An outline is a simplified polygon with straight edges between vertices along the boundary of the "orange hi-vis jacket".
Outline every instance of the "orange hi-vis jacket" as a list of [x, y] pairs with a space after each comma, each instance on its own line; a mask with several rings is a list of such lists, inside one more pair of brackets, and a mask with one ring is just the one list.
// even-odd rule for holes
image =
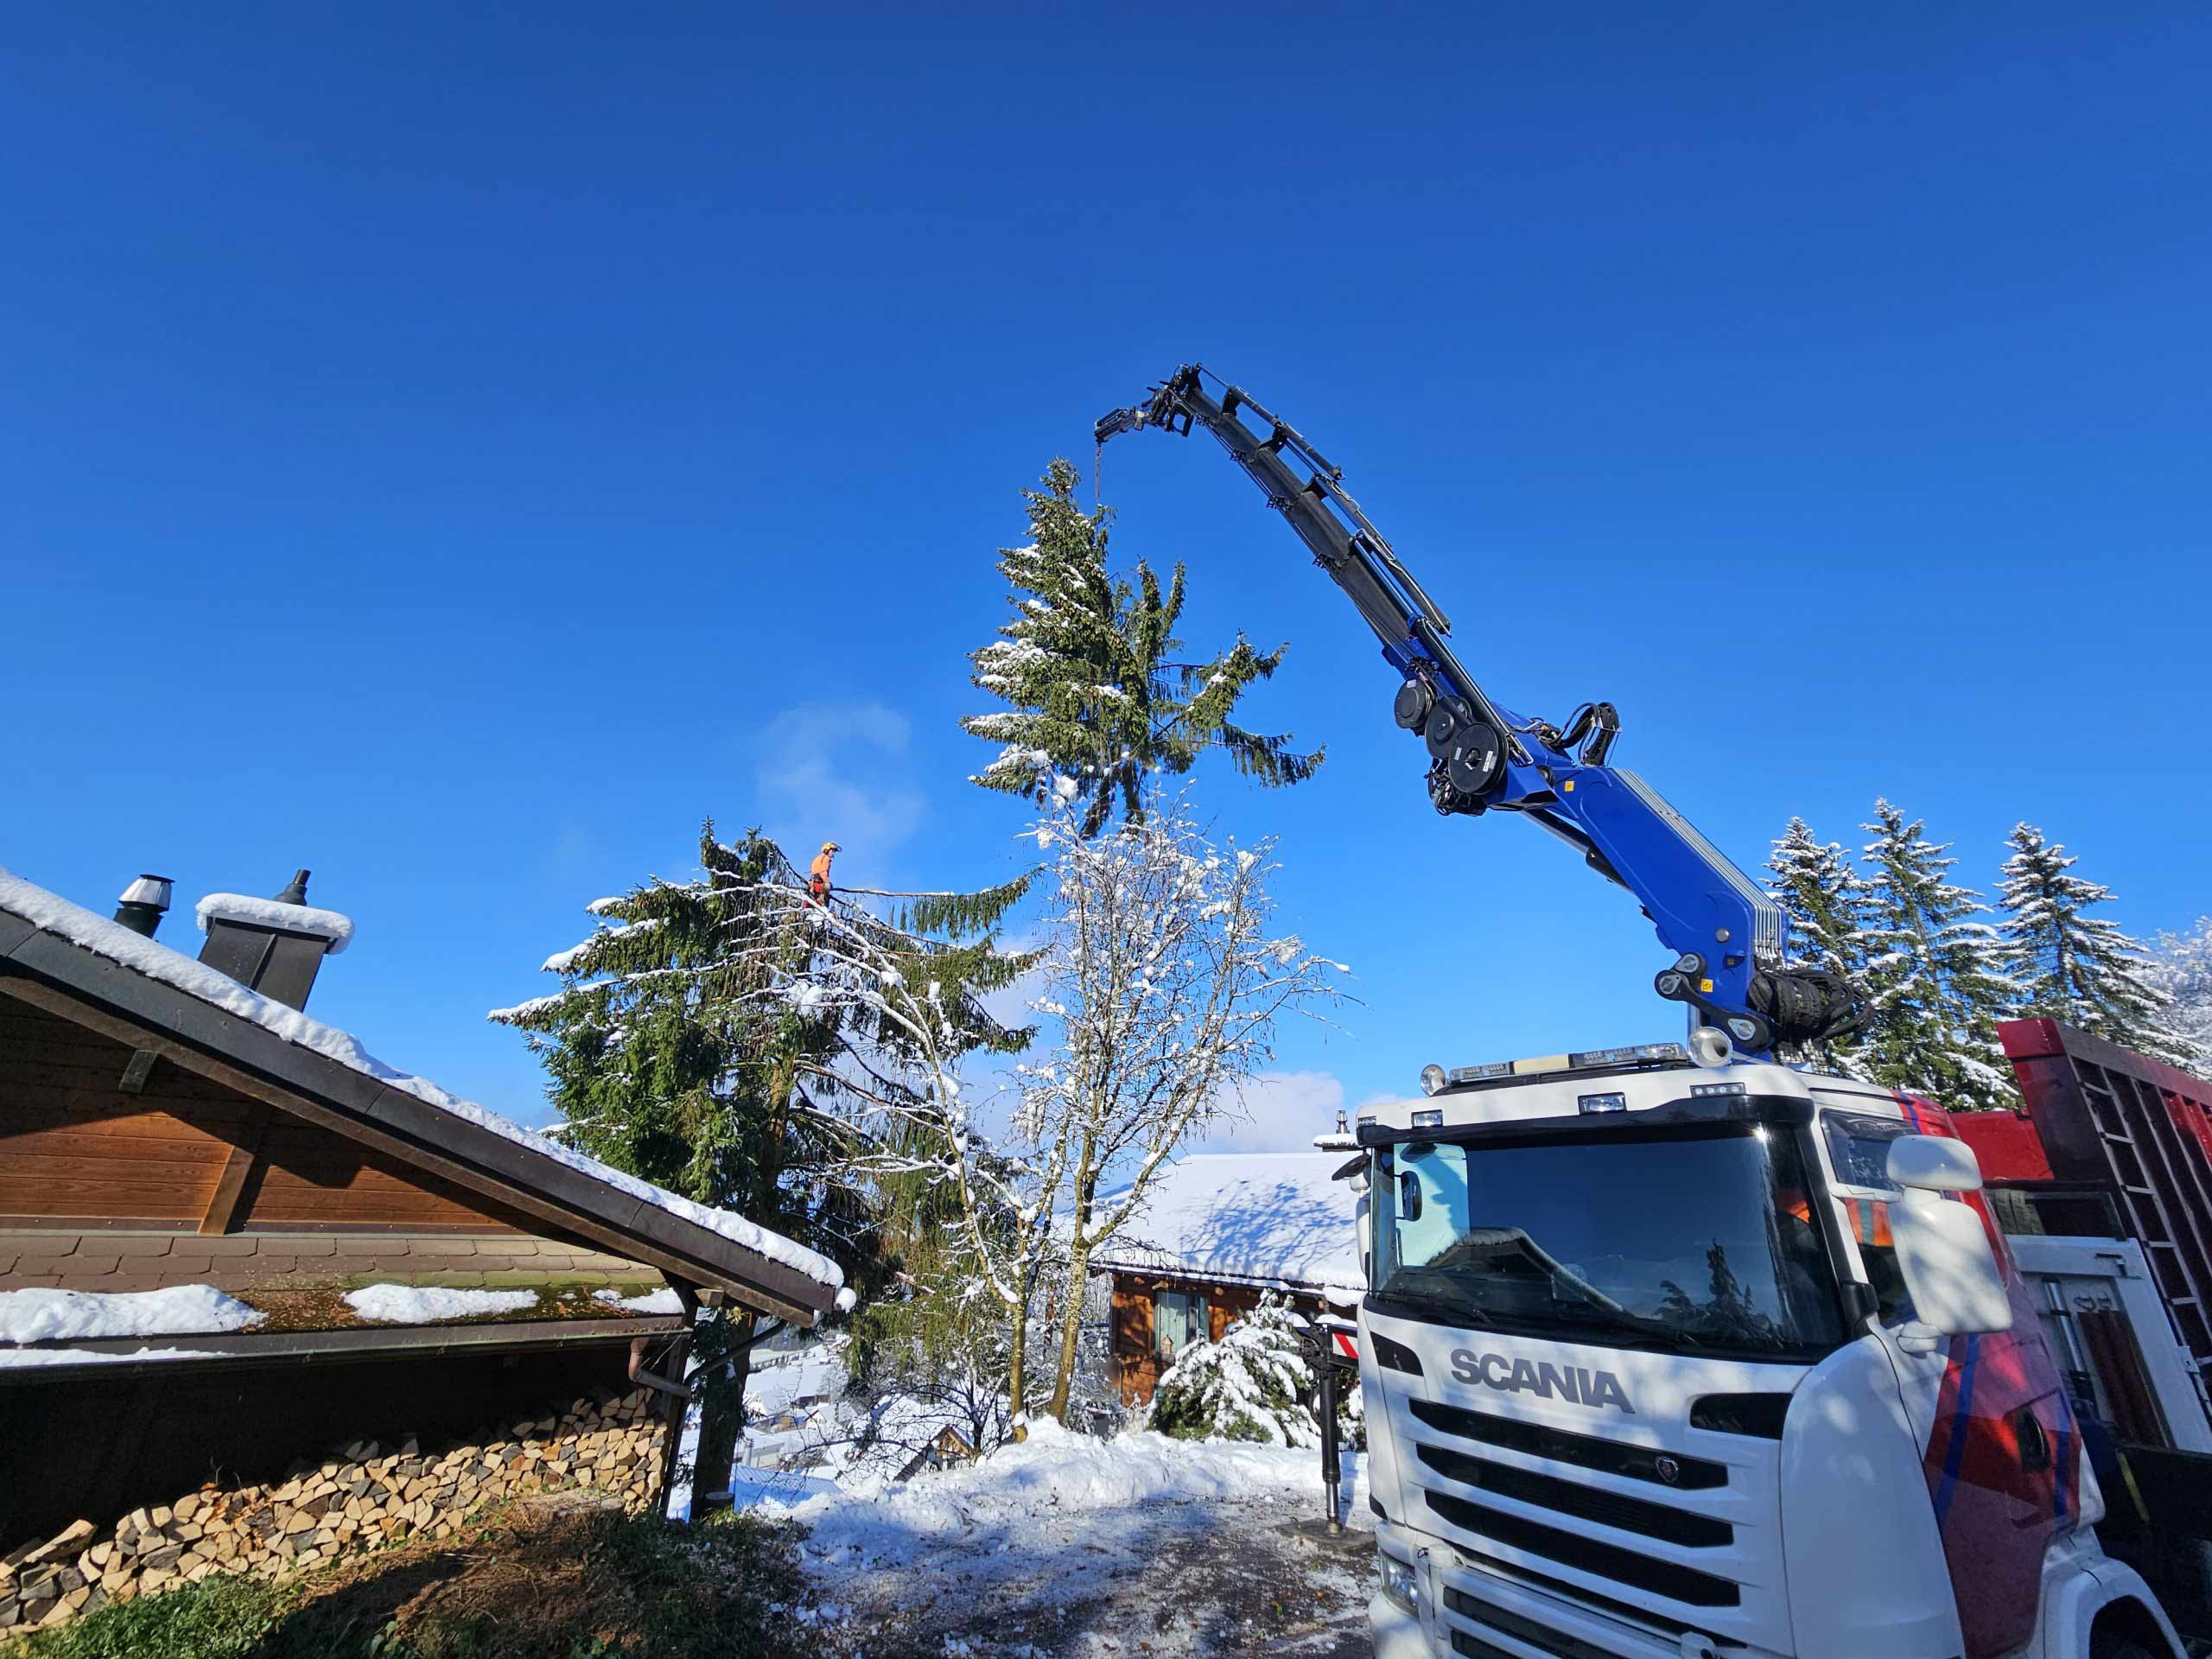
[[825, 850], [817, 855], [810, 866], [808, 887], [810, 893], [817, 900], [825, 899], [830, 891], [830, 874], [834, 855]]

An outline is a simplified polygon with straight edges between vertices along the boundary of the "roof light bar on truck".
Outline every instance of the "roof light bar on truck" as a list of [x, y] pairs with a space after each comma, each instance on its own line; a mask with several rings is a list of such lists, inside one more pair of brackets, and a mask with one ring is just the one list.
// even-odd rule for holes
[[1700, 1064], [1723, 1064], [1732, 1053], [1770, 1058], [1775, 1047], [1829, 1041], [1861, 1027], [1866, 1005], [1846, 980], [1821, 968], [1789, 962], [1786, 922], [1771, 899], [1637, 775], [1607, 764], [1620, 722], [1609, 702], [1586, 702], [1561, 726], [1520, 715], [1492, 702], [1449, 646], [1452, 624], [1344, 486], [1342, 472], [1297, 430], [1243, 391], [1191, 364], [1179, 368], [1137, 405], [1110, 411], [1095, 424], [1096, 442], [1154, 426], [1181, 435], [1201, 425], [1220, 442], [1352, 601], [1402, 679], [1392, 709], [1396, 724], [1422, 739], [1430, 754], [1427, 784], [1433, 805], [1443, 814], [1521, 813], [1580, 852], [1591, 868], [1633, 893], [1675, 960], [1654, 978], [1659, 995], [1686, 1005], [1694, 1033], [1713, 1036], [1689, 1046]]
[[1527, 1077], [1561, 1072], [1628, 1068], [1644, 1070], [1686, 1065], [1691, 1057], [1681, 1044], [1668, 1042], [1625, 1046], [1446, 1069], [1433, 1064], [1424, 1068], [1419, 1079], [1424, 1094], [1434, 1095], [1446, 1089], [1510, 1077]]

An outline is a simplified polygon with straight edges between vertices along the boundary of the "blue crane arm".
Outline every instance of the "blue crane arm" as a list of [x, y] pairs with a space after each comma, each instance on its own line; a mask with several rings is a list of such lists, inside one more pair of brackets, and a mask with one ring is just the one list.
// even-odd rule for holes
[[1491, 700], [1450, 647], [1451, 624], [1343, 486], [1342, 474], [1294, 429], [1235, 385], [1210, 391], [1199, 365], [1182, 366], [1138, 406], [1114, 410], [1096, 423], [1096, 442], [1150, 427], [1186, 435], [1197, 425], [1214, 435], [1287, 521], [1373, 630], [1402, 681], [1393, 709], [1397, 724], [1422, 738], [1429, 752], [1428, 792], [1440, 812], [1476, 815], [1492, 810], [1522, 813], [1579, 851], [1593, 869], [1632, 892], [1675, 960], [1654, 979], [1660, 995], [1694, 1007], [1702, 1022], [1726, 1031], [1738, 1054], [1769, 1058], [1777, 1045], [1799, 1046], [1846, 1034], [1864, 1021], [1864, 1007], [1847, 983], [1822, 969], [1789, 963], [1787, 920], [1770, 898], [1636, 773], [1607, 764], [1619, 722], [1610, 703], [1587, 704], [1562, 727], [1522, 716]]

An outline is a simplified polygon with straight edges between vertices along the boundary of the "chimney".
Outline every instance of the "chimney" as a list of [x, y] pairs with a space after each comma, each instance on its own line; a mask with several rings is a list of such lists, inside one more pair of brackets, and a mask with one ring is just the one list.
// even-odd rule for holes
[[1345, 1111], [1341, 1106], [1338, 1110], [1335, 1133], [1338, 1135], [1346, 1135], [1351, 1132]]
[[339, 953], [350, 943], [353, 923], [343, 915], [305, 905], [308, 871], [302, 868], [274, 899], [257, 899], [232, 893], [211, 893], [199, 901], [196, 916], [207, 938], [199, 960], [260, 994], [297, 1009], [303, 1009], [324, 957]]
[[112, 919], [135, 932], [151, 939], [172, 902], [174, 883], [169, 877], [142, 873], [120, 895]]

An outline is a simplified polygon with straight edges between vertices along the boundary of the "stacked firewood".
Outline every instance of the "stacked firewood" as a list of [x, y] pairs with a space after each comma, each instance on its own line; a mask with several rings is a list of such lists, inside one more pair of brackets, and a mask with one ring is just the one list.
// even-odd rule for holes
[[564, 1410], [504, 1426], [485, 1438], [425, 1452], [411, 1436], [391, 1449], [372, 1441], [347, 1444], [315, 1465], [296, 1465], [282, 1482], [226, 1488], [212, 1484], [167, 1503], [137, 1509], [105, 1529], [82, 1518], [53, 1538], [28, 1541], [0, 1560], [0, 1632], [57, 1624], [104, 1604], [226, 1573], [282, 1573], [407, 1539], [451, 1535], [473, 1511], [493, 1501], [524, 1493], [582, 1488], [606, 1493], [636, 1510], [656, 1500], [660, 1488], [666, 1428], [646, 1390], [577, 1399]]

